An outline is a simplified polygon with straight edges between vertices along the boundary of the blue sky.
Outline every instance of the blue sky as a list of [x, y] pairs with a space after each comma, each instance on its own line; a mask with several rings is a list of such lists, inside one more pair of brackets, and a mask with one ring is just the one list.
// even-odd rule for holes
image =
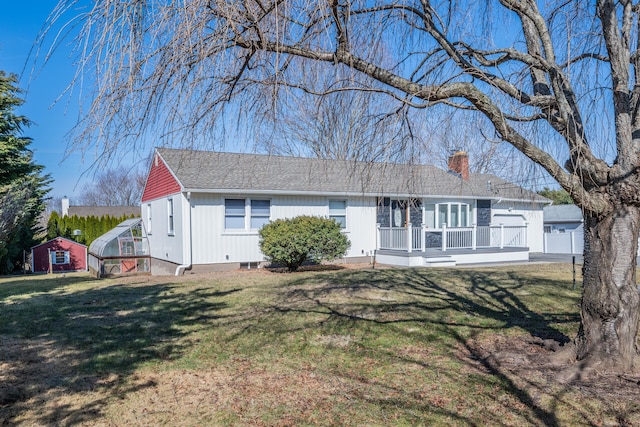
[[34, 139], [30, 147], [34, 151], [36, 163], [45, 166], [45, 172], [51, 174], [54, 181], [51, 185], [52, 190], [49, 195], [53, 197], [66, 195], [72, 198], [77, 197], [85, 184], [92, 181], [92, 174], [83, 174], [89, 167], [93, 159], [88, 158], [83, 161], [79, 153], [74, 153], [64, 161], [67, 136], [77, 119], [78, 103], [77, 97], [66, 97], [56, 104], [55, 101], [64, 90], [74, 72], [71, 59], [64, 46], [54, 55], [52, 60], [36, 71], [32, 77], [32, 62], [28, 62], [31, 48], [48, 15], [55, 5], [55, 0], [35, 0], [20, 2], [14, 1], [4, 2], [0, 19], [0, 70], [19, 75], [20, 79], [19, 87], [25, 91], [23, 95], [27, 102], [16, 112], [29, 118], [33, 123], [23, 134]]

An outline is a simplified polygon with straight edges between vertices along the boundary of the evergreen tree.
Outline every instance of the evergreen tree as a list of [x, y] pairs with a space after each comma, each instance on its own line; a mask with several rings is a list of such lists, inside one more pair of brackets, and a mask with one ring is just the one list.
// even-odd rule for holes
[[557, 189], [553, 190], [547, 187], [543, 187], [545, 188], [537, 193], [545, 197], [551, 199], [555, 205], [564, 204], [572, 204], [574, 203], [570, 195], [566, 190], [562, 189]]
[[46, 239], [49, 240], [59, 236], [59, 224], [58, 224], [61, 219], [58, 214], [57, 211], [53, 211], [50, 215], [47, 225], [47, 232]]
[[21, 266], [23, 251], [27, 251], [38, 242], [34, 236], [45, 230], [38, 229], [38, 217], [44, 211], [46, 194], [49, 190], [48, 185], [51, 181], [49, 175], [42, 175], [44, 167], [34, 163], [32, 151], [28, 149], [31, 139], [23, 135], [23, 130], [31, 124], [26, 117], [15, 114], [14, 110], [25, 102], [19, 96], [21, 92], [16, 85], [17, 77], [0, 71], [0, 274], [10, 273]]

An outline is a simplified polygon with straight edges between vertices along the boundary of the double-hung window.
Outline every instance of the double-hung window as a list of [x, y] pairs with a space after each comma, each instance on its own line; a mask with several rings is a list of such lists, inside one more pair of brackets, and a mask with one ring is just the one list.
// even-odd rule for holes
[[241, 229], [245, 229], [245, 218], [246, 212], [245, 204], [245, 199], [225, 199], [225, 229]]
[[329, 200], [329, 218], [335, 220], [339, 224], [342, 229], [346, 228], [346, 201], [342, 200]]
[[269, 222], [270, 218], [270, 200], [258, 199], [233, 199], [229, 198], [224, 200], [225, 206], [225, 221], [224, 226], [226, 230], [255, 230], [259, 229]]
[[250, 205], [251, 209], [250, 229], [259, 229], [269, 222], [270, 214], [270, 200], [251, 200]]
[[174, 223], [174, 205], [173, 200], [174, 199], [171, 198], [167, 199], [168, 203], [167, 205], [168, 213], [168, 234], [172, 236], [175, 232]]

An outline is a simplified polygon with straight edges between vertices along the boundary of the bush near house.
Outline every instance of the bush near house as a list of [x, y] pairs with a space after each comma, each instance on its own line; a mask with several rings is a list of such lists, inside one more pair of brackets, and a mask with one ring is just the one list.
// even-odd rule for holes
[[259, 245], [261, 250], [270, 262], [284, 265], [291, 271], [295, 271], [305, 262], [309, 261], [318, 263], [324, 260], [332, 260], [345, 255], [350, 246], [350, 242], [345, 235], [341, 233], [340, 225], [332, 219], [310, 216], [301, 216], [289, 219], [279, 219], [267, 224], [259, 231], [260, 237]]

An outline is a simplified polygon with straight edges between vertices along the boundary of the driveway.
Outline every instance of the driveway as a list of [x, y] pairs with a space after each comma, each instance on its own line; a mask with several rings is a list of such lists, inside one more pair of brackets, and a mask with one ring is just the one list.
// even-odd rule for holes
[[572, 254], [560, 254], [538, 253], [530, 253], [529, 258], [529, 262], [542, 262], [551, 263], [555, 262], [568, 263], [573, 263], [573, 257], [575, 257], [575, 262], [578, 264], [582, 264], [583, 260], [583, 254], [570, 255]]

